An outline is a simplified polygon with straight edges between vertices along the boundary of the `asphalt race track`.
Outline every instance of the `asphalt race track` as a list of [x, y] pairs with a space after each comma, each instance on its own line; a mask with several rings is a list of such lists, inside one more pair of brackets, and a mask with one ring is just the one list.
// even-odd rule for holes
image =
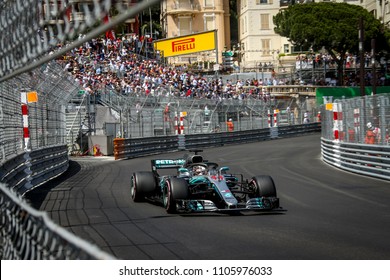
[[72, 158], [69, 170], [60, 177], [30, 193], [27, 197], [36, 208], [48, 212], [54, 221], [79, 236], [93, 243], [119, 259], [221, 259], [315, 260], [364, 259], [390, 259], [390, 182], [345, 172], [329, 166], [320, 160], [320, 133], [307, 136], [207, 149], [203, 153], [204, 157], [223, 166], [229, 166], [233, 173], [243, 173], [246, 177], [264, 174], [271, 175], [275, 182], [282, 206], [289, 211], [282, 214], [247, 214], [239, 216], [219, 215], [170, 215], [160, 206], [147, 203], [133, 203], [130, 196], [129, 182], [132, 171], [151, 170], [150, 160], [154, 158], [168, 159], [182, 157], [183, 151], [157, 156], [116, 161], [106, 157]]

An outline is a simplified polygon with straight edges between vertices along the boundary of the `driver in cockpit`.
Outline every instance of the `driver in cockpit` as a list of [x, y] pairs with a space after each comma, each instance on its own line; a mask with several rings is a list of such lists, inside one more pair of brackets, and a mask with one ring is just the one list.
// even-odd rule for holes
[[195, 166], [193, 166], [192, 171], [193, 175], [196, 176], [207, 175], [207, 168], [203, 166], [197, 165]]

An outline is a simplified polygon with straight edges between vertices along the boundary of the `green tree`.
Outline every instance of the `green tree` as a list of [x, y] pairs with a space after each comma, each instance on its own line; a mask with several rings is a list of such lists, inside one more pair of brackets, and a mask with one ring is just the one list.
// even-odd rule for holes
[[344, 3], [322, 2], [320, 3], [312, 3], [291, 5], [286, 9], [280, 11], [273, 19], [275, 26], [275, 32], [280, 35], [288, 38], [293, 45], [305, 49], [311, 48], [315, 51], [319, 51], [324, 48], [332, 57], [337, 64], [338, 68], [338, 84], [343, 85], [343, 66], [347, 52], [358, 54], [359, 48], [359, 21], [361, 17], [364, 22], [364, 33], [365, 41], [364, 46], [365, 50], [371, 50], [370, 43], [373, 38], [384, 38], [383, 24], [365, 9], [360, 6]]
[[230, 19], [231, 43], [232, 45], [236, 45], [238, 42], [238, 16], [237, 11], [238, 7], [237, 4], [237, 0], [231, 0], [229, 1]]
[[[140, 14], [141, 25], [140, 23], [140, 34], [143, 35], [150, 34], [151, 30], [150, 29], [150, 22], [152, 22], [152, 30], [154, 35], [157, 35], [157, 39], [162, 38], [162, 28], [160, 22], [161, 14], [161, 10], [160, 3], [158, 3], [145, 10]], [[158, 34], [155, 34], [157, 30]]]

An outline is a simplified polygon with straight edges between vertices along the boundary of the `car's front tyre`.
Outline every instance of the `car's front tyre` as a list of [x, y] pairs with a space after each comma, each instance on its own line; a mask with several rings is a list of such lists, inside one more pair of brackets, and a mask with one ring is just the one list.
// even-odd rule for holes
[[253, 194], [249, 197], [275, 197], [277, 196], [276, 189], [274, 182], [271, 176], [265, 175], [262, 175], [253, 177], [249, 183], [249, 187], [253, 190]]
[[171, 178], [166, 181], [166, 184], [163, 191], [163, 200], [164, 206], [167, 212], [170, 213], [175, 213], [177, 209], [176, 206], [176, 201], [179, 199], [187, 199], [189, 196], [188, 184], [187, 183], [184, 179], [180, 178]]

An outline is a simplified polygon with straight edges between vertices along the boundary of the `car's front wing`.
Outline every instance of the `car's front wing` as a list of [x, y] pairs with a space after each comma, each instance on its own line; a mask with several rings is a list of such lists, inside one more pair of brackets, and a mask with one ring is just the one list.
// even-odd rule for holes
[[210, 200], [177, 200], [177, 212], [196, 213], [212, 212], [223, 213], [228, 213], [249, 211], [262, 212], [283, 212], [287, 211], [279, 206], [279, 199], [274, 197], [262, 197], [258, 198], [254, 198], [250, 199], [245, 203], [240, 203], [222, 208], [221, 207], [217, 207], [215, 203]]

